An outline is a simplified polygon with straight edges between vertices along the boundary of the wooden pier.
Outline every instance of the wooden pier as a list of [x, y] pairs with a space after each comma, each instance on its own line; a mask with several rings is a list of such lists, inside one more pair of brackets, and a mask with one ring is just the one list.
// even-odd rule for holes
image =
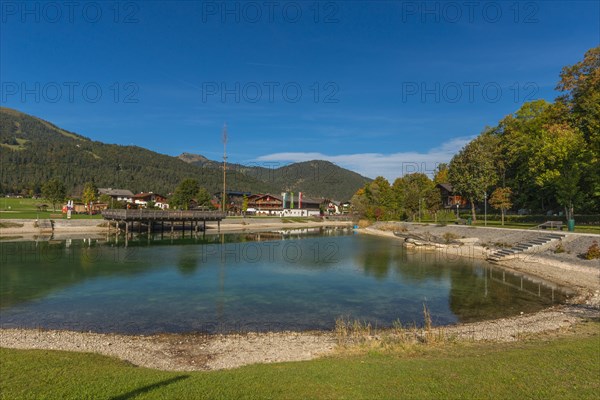
[[[130, 231], [133, 231], [134, 223], [137, 223], [141, 234], [141, 226], [146, 224], [148, 233], [150, 233], [156, 225], [160, 224], [161, 231], [164, 231], [166, 221], [168, 223], [172, 234], [175, 226], [181, 224], [183, 231], [186, 229], [186, 223], [189, 223], [190, 230], [194, 230], [197, 232], [200, 228], [205, 231], [207, 221], [216, 221], [220, 232], [220, 222], [226, 217], [224, 213], [216, 211], [173, 211], [151, 210], [103, 210], [102, 215], [105, 220], [116, 222], [118, 228], [120, 224], [125, 224], [125, 232], [127, 235]], [[111, 225], [109, 222], [109, 230]]]

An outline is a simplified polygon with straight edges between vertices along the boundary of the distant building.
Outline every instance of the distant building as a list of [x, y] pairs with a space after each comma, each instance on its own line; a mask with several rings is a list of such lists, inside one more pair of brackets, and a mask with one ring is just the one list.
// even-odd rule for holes
[[343, 214], [349, 214], [351, 210], [351, 203], [348, 201], [340, 203], [340, 212]]
[[272, 214], [276, 212], [280, 213], [283, 209], [283, 202], [282, 197], [271, 194], [258, 194], [252, 195], [248, 197], [248, 208], [255, 209], [257, 214]]
[[[226, 191], [227, 205], [227, 211], [238, 213], [242, 212], [243, 204], [243, 199], [245, 195], [247, 198], [251, 197], [251, 192], [233, 191]], [[213, 194], [213, 198], [210, 203], [217, 209], [221, 209], [222, 205], [222, 198], [223, 192], [221, 191]]]
[[169, 205], [166, 197], [161, 195], [157, 193], [150, 192], [146, 193], [142, 192], [142, 193], [137, 194], [132, 197], [132, 202], [139, 206], [146, 207], [149, 203], [153, 202], [155, 206], [164, 209], [168, 209]]
[[440, 191], [442, 201], [442, 206], [447, 209], [456, 208], [463, 208], [467, 208], [469, 204], [468, 200], [459, 195], [455, 193], [451, 184], [447, 183], [442, 183], [435, 185]]
[[118, 201], [132, 202], [134, 195], [130, 190], [123, 189], [103, 188], [99, 188], [98, 191], [99, 195], [106, 195], [110, 196], [113, 200]]
[[292, 197], [291, 193], [285, 193], [285, 195], [275, 195], [267, 193], [265, 194], [256, 194], [248, 197], [248, 208], [258, 215], [271, 215], [283, 217], [310, 216], [319, 215], [323, 200], [310, 198], [296, 194]]

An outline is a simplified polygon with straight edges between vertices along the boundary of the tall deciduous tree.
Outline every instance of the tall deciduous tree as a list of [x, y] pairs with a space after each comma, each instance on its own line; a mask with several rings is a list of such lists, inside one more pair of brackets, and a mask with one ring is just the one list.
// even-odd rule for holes
[[446, 183], [448, 183], [448, 164], [446, 163], [439, 163], [437, 167], [435, 172], [434, 181], [435, 184]]
[[512, 202], [511, 198], [512, 194], [512, 190], [507, 187], [499, 187], [494, 190], [489, 200], [490, 205], [494, 208], [501, 210], [501, 217], [502, 225], [504, 225], [506, 211], [512, 207]]
[[203, 187], [200, 187], [196, 194], [196, 200], [198, 205], [206, 207], [206, 206], [210, 206], [211, 196], [207, 189]]
[[571, 119], [574, 123], [581, 131], [586, 139], [592, 141], [597, 147], [600, 134], [600, 46], [590, 49], [586, 53], [583, 60], [571, 66], [564, 67], [560, 75], [560, 80], [556, 89], [564, 93], [557, 100], [566, 106], [570, 112]]
[[368, 202], [365, 191], [365, 188], [360, 188], [356, 192], [351, 199], [351, 205], [352, 213], [359, 217], [359, 218], [366, 217], [368, 208]]
[[573, 219], [574, 209], [581, 197], [580, 182], [582, 166], [585, 162], [585, 139], [579, 130], [564, 123], [547, 126], [542, 130], [541, 141], [535, 148], [529, 160], [529, 169], [535, 177], [535, 184], [539, 187], [550, 187], [555, 193], [556, 198], [560, 205], [564, 207], [567, 219]]
[[571, 126], [577, 127], [582, 134], [586, 142], [586, 161], [580, 163], [578, 171], [582, 174], [582, 185], [587, 189], [580, 195], [587, 204], [588, 208], [598, 211], [600, 207], [600, 156], [600, 46], [587, 51], [582, 61], [570, 66], [564, 67], [560, 75], [560, 80], [556, 88], [563, 93], [557, 100], [557, 104], [563, 106], [568, 112], [566, 116]]
[[52, 203], [54, 211], [56, 209], [56, 204], [63, 202], [66, 196], [66, 190], [65, 186], [61, 180], [54, 178], [46, 182], [42, 187], [42, 196], [46, 199]]
[[242, 211], [244, 215], [246, 214], [248, 207], [248, 202], [249, 202], [248, 198], [244, 193], [242, 203]]
[[455, 191], [469, 200], [471, 204], [472, 215], [473, 221], [476, 221], [476, 202], [483, 200], [488, 189], [496, 183], [498, 179], [497, 160], [499, 156], [498, 151], [499, 140], [497, 136], [489, 132], [484, 132], [479, 136], [468, 144], [457, 154], [452, 159], [450, 163], [448, 177]]
[[439, 210], [441, 203], [441, 198], [440, 193], [435, 187], [435, 183], [426, 175], [422, 173], [412, 173], [396, 179], [392, 188], [395, 198], [398, 202], [397, 204], [403, 212], [414, 220], [419, 212], [426, 210], [432, 212]]
[[82, 195], [82, 201], [87, 205], [89, 214], [92, 214], [92, 206], [93, 202], [97, 199], [98, 193], [98, 189], [94, 183], [95, 182], [89, 182], [85, 183]]
[[384, 177], [378, 176], [375, 180], [366, 185], [365, 189], [365, 193], [368, 205], [366, 215], [369, 218], [374, 218], [378, 220], [389, 218], [392, 207], [393, 199], [390, 184]]
[[196, 179], [189, 178], [182, 181], [178, 186], [169, 201], [171, 206], [175, 208], [180, 208], [188, 211], [191, 201], [195, 198], [198, 193], [200, 189], [200, 185]]

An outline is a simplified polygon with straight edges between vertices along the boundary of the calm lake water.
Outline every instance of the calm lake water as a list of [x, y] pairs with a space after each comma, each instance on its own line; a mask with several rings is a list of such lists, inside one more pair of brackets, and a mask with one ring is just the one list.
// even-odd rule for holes
[[144, 238], [123, 244], [123, 240], [81, 240], [1, 243], [0, 296], [0, 325], [5, 328], [22, 327], [145, 334], [168, 332], [172, 333], [331, 329], [339, 317], [357, 318], [381, 326], [391, 326], [394, 321], [422, 324], [423, 303], [428, 305], [435, 325], [475, 321], [535, 311], [565, 300], [566, 294], [528, 279], [505, 272], [483, 261], [460, 258], [448, 259], [442, 253], [406, 251], [397, 240], [353, 234], [350, 230], [318, 229], [302, 231], [215, 235], [197, 238], [176, 239]]

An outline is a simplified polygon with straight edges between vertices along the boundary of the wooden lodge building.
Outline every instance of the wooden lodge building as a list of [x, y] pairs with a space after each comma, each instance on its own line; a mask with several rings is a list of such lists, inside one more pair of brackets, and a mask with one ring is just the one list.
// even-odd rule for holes
[[319, 215], [324, 200], [311, 198], [303, 196], [299, 193], [294, 195], [289, 194], [275, 195], [268, 193], [266, 194], [258, 194], [248, 197], [248, 209], [259, 215], [292, 216], [302, 216]]
[[150, 202], [154, 203], [156, 207], [163, 209], [168, 209], [169, 205], [167, 202], [167, 198], [157, 193], [150, 192], [146, 193], [142, 192], [142, 193], [137, 194], [132, 197], [132, 202], [139, 206], [146, 207]]
[[469, 204], [468, 200], [454, 192], [452, 185], [448, 183], [443, 183], [435, 185], [440, 190], [442, 201], [442, 206], [446, 209], [456, 209], [458, 204], [458, 209], [464, 209], [469, 207], [470, 202]]

